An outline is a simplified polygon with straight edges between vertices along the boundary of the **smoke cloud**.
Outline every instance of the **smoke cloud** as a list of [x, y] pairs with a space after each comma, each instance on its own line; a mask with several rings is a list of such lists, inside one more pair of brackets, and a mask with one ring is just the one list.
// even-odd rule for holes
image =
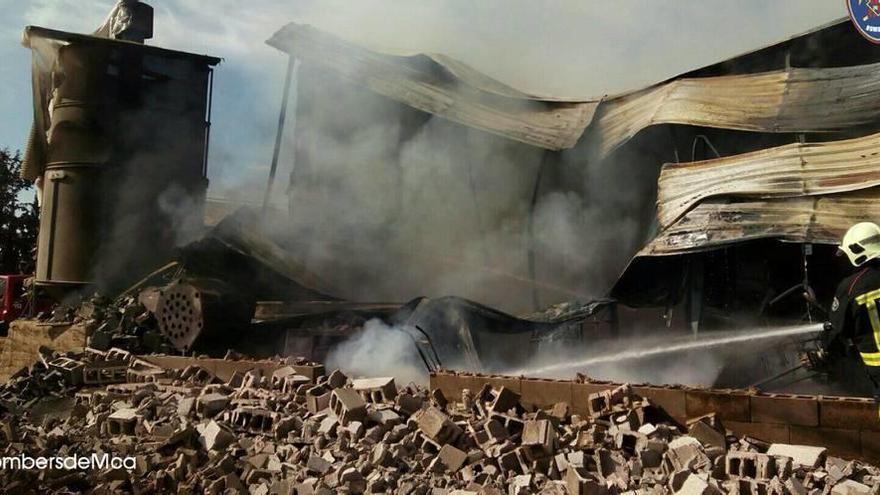
[[356, 336], [336, 346], [328, 355], [325, 362], [328, 369], [339, 369], [350, 376], [367, 376], [371, 377], [384, 376], [394, 377], [400, 385], [412, 382], [422, 385], [428, 384], [427, 370], [418, 361], [417, 350], [412, 340], [404, 330], [389, 326], [379, 320], [370, 320]]

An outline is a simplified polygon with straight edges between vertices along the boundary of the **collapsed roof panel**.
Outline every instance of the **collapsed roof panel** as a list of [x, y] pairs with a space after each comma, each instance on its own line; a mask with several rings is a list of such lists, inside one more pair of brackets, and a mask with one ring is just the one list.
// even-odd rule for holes
[[331, 71], [349, 81], [417, 109], [537, 147], [554, 150], [572, 148], [584, 133], [596, 144], [599, 157], [603, 158], [645, 128], [658, 124], [679, 124], [758, 132], [827, 132], [875, 122], [880, 103], [880, 75], [877, 64], [831, 68], [793, 68], [765, 73], [677, 79], [625, 95], [598, 100], [582, 100], [521, 92], [447, 56], [422, 54], [406, 56], [376, 52], [305, 25], [290, 23], [266, 43], [303, 61]]
[[869, 188], [880, 184], [880, 133], [860, 138], [822, 143], [798, 143], [722, 158], [697, 162], [665, 165], [659, 179], [658, 202], [658, 221], [663, 228], [668, 227], [694, 206], [705, 199], [721, 196], [783, 197], [810, 196]]
[[683, 254], [714, 249], [727, 244], [765, 238], [773, 238], [785, 241], [824, 244], [837, 244], [848, 227], [859, 222], [880, 218], [880, 188], [874, 188], [835, 194], [758, 200], [742, 199], [733, 200], [717, 198], [704, 201], [688, 212], [660, 234], [640, 252], [637, 256], [657, 256]]
[[375, 52], [307, 26], [291, 23], [276, 34], [266, 43], [303, 61], [333, 72], [351, 82], [362, 85], [377, 93], [425, 112], [534, 146], [554, 150], [565, 149], [574, 146], [593, 117], [598, 101], [580, 102], [558, 101], [525, 94], [488, 77], [462, 63], [440, 55], [399, 56]]
[[599, 156], [604, 157], [647, 127], [658, 124], [678, 124], [770, 133], [822, 132], [835, 131], [876, 122], [880, 103], [880, 63], [849, 67], [820, 69], [810, 68], [795, 68], [765, 73], [675, 80], [637, 93], [605, 101], [587, 132], [597, 145]]

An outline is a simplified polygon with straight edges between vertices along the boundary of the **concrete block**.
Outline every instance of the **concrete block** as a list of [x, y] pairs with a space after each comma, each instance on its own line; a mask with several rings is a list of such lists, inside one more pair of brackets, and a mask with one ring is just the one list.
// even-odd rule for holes
[[786, 472], [786, 458], [778, 463], [776, 458], [772, 455], [750, 452], [744, 452], [736, 451], [734, 452], [728, 452], [725, 459], [725, 473], [729, 476], [739, 478], [748, 478], [760, 480], [770, 480], [776, 476]]
[[306, 405], [307, 409], [310, 413], [315, 414], [328, 408], [330, 405], [331, 390], [321, 384], [320, 386], [313, 387], [306, 391]]
[[566, 470], [564, 479], [567, 492], [570, 495], [602, 495], [608, 492], [605, 486], [593, 477], [586, 469], [574, 467], [570, 467]]
[[195, 427], [199, 435], [199, 442], [205, 450], [209, 451], [214, 450], [222, 450], [232, 443], [236, 439], [233, 433], [215, 421], [212, 420], [208, 422]]
[[83, 384], [83, 370], [85, 366], [83, 362], [65, 357], [59, 357], [49, 362], [48, 365], [50, 369], [58, 370], [67, 384], [77, 386]]
[[351, 421], [362, 421], [366, 416], [366, 403], [358, 392], [352, 389], [347, 389], [337, 388], [331, 393], [329, 406], [336, 416], [341, 424], [345, 425]]
[[868, 486], [853, 480], [847, 479], [835, 485], [831, 490], [831, 495], [871, 495], [877, 492]]
[[117, 410], [108, 416], [106, 420], [109, 435], [134, 435], [139, 420], [136, 409], [127, 408]]
[[501, 387], [495, 394], [494, 398], [489, 406], [492, 411], [500, 413], [504, 413], [514, 408], [520, 404], [521, 396], [516, 392], [506, 387]]
[[572, 403], [573, 384], [571, 381], [538, 379], [523, 379], [522, 384], [521, 404], [526, 408], [543, 409], [548, 408], [559, 402], [565, 402]]
[[688, 418], [703, 416], [714, 412], [721, 419], [726, 421], [751, 422], [750, 412], [751, 406], [749, 394], [732, 390], [704, 390], [688, 389], [686, 393], [686, 409]]
[[722, 432], [711, 426], [705, 421], [699, 420], [701, 421], [696, 421], [689, 425], [689, 434], [696, 439], [705, 447], [715, 446], [726, 449], [727, 447], [726, 435]]
[[699, 467], [704, 467], [709, 465], [709, 459], [705, 454], [702, 446], [698, 440], [689, 436], [682, 436], [668, 443], [667, 457], [677, 471], [689, 469], [693, 470]]
[[83, 382], [85, 385], [96, 386], [127, 382], [126, 377], [128, 368], [128, 364], [123, 361], [107, 361], [101, 360], [86, 363], [83, 369]]
[[323, 458], [314, 454], [310, 455], [306, 464], [306, 468], [309, 472], [320, 475], [324, 475], [332, 468], [332, 464], [330, 462]]
[[348, 377], [343, 373], [339, 370], [335, 370], [327, 377], [326, 384], [331, 388], [335, 389], [343, 387], [348, 382]]
[[408, 393], [403, 393], [398, 395], [395, 401], [396, 406], [405, 413], [410, 415], [415, 413], [421, 409], [424, 402], [422, 398]]
[[794, 425], [803, 426], [819, 426], [819, 401], [814, 397], [777, 394], [759, 394], [750, 397], [751, 421], [760, 423]]
[[454, 473], [460, 469], [467, 459], [467, 454], [452, 445], [447, 444], [442, 446], [438, 454], [438, 459], [447, 470]]
[[880, 406], [872, 399], [824, 397], [824, 396], [819, 398], [819, 425], [823, 428], [858, 430], [880, 431]]
[[589, 415], [588, 399], [590, 395], [600, 392], [613, 389], [618, 385], [608, 382], [574, 382], [572, 385], [572, 397], [571, 408], [572, 414], [584, 416]]
[[422, 412], [418, 418], [418, 425], [421, 432], [430, 440], [440, 445], [453, 442], [459, 437], [462, 432], [461, 428], [450, 420], [448, 416], [437, 408], [431, 407]]
[[823, 447], [815, 447], [803, 445], [781, 444], [772, 444], [766, 453], [769, 455], [790, 457], [795, 466], [811, 468], [818, 467], [824, 463], [827, 450]]
[[239, 406], [227, 414], [227, 421], [239, 430], [246, 431], [257, 434], [266, 434], [274, 432], [274, 427], [278, 414], [259, 407], [245, 406]]
[[588, 395], [587, 409], [592, 417], [596, 417], [611, 413], [612, 408], [612, 390], [605, 390]]
[[367, 403], [393, 403], [397, 395], [397, 388], [393, 377], [383, 377], [381, 378], [374, 378], [356, 379], [352, 381], [353, 389], [359, 392]]
[[556, 431], [550, 420], [537, 420], [535, 421], [525, 421], [521, 439], [522, 439], [522, 446], [538, 448], [547, 454], [552, 454], [555, 448], [556, 436]]
[[674, 493], [681, 495], [706, 495], [716, 493], [718, 489], [714, 489], [706, 480], [695, 474], [690, 474], [684, 482], [680, 489]]
[[196, 401], [196, 410], [199, 415], [206, 417], [210, 417], [215, 415], [224, 409], [229, 403], [229, 398], [225, 395], [218, 393], [208, 393], [198, 397]]

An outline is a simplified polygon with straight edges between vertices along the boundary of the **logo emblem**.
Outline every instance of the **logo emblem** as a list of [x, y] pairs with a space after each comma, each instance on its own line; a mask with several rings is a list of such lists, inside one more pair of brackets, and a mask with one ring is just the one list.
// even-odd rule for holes
[[873, 43], [880, 44], [880, 0], [847, 0], [847, 5], [852, 22], [863, 36]]
[[833, 300], [831, 307], [831, 311], [834, 312], [838, 310], [839, 308], [839, 301], [837, 297], [834, 297]]

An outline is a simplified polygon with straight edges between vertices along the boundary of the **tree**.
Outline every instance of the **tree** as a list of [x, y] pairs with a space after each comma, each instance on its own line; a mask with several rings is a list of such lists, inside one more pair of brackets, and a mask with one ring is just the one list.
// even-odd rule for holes
[[32, 273], [34, 264], [33, 251], [36, 246], [39, 223], [39, 214], [35, 196], [31, 199], [29, 193], [34, 190], [30, 182], [20, 177], [22, 163], [21, 154], [17, 151], [13, 153], [7, 148], [0, 148], [0, 273], [6, 274], [17, 273]]

